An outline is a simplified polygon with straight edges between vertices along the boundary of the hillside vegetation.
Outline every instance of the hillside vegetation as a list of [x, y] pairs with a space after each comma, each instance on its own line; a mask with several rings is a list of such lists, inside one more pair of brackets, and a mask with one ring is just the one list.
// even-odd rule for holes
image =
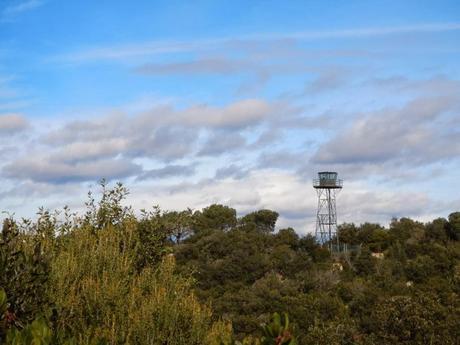
[[238, 218], [234, 209], [221, 205], [212, 205], [199, 211], [163, 212], [157, 206], [135, 217], [133, 210], [122, 203], [128, 191], [120, 184], [110, 189], [103, 183], [101, 200], [95, 200], [90, 193], [86, 213], [78, 217], [67, 208], [58, 214], [41, 209], [36, 220], [17, 220], [12, 217], [4, 218], [0, 241], [0, 344], [142, 344], [169, 345], [292, 344], [460, 344], [460, 212], [451, 213], [447, 219], [440, 218], [428, 223], [420, 223], [407, 218], [393, 219], [388, 228], [375, 224], [344, 224], [339, 227], [339, 237], [349, 251], [333, 254], [317, 244], [311, 235], [300, 236], [291, 228], [275, 230], [278, 213], [270, 210], [259, 210]]

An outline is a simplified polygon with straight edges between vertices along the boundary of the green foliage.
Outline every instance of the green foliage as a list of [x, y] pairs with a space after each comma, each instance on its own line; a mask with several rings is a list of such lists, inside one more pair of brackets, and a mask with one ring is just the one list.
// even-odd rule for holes
[[[359, 226], [348, 224], [340, 228], [345, 234], [340, 238], [358, 250], [333, 258], [328, 251], [317, 244], [312, 236], [298, 237], [292, 229], [284, 229], [276, 233], [256, 230], [255, 226], [248, 226], [241, 218], [239, 225], [224, 232], [210, 229], [199, 236], [192, 236], [175, 248], [179, 269], [188, 272], [192, 271], [197, 280], [196, 291], [202, 302], [210, 301], [216, 315], [230, 319], [237, 338], [248, 341], [248, 336], [262, 337], [258, 324], [276, 310], [288, 310], [294, 322], [293, 326], [300, 344], [378, 344], [386, 326], [390, 327], [383, 319], [383, 314], [374, 312], [377, 305], [393, 297], [403, 297], [422, 292], [438, 296], [433, 303], [440, 309], [459, 302], [457, 283], [460, 271], [456, 265], [460, 259], [460, 247], [442, 234], [445, 222], [437, 220], [427, 225], [404, 218], [393, 220], [389, 230], [375, 224], [366, 223]], [[443, 332], [446, 343], [453, 342], [455, 331], [451, 328], [450, 332]], [[452, 323], [460, 318], [454, 313], [444, 319], [444, 323]], [[441, 322], [432, 322], [432, 328], [445, 329]], [[423, 302], [415, 298], [415, 304]]]
[[411, 260], [407, 263], [406, 270], [406, 275], [409, 280], [419, 283], [426, 281], [436, 273], [435, 268], [435, 262], [429, 256], [425, 256], [419, 255], [415, 259]]
[[149, 212], [142, 210], [141, 217], [136, 223], [138, 239], [137, 258], [137, 267], [140, 269], [147, 267], [155, 267], [161, 260], [164, 255], [171, 252], [170, 233], [166, 225], [160, 209], [156, 206]]
[[444, 243], [446, 243], [448, 239], [448, 228], [449, 224], [447, 220], [443, 218], [439, 218], [434, 220], [426, 225], [426, 231], [427, 237], [433, 240], [434, 241], [438, 241]]
[[338, 232], [340, 241], [349, 245], [355, 245], [359, 244], [358, 233], [358, 228], [353, 224], [349, 223], [345, 223], [338, 226]]
[[52, 241], [52, 231], [49, 231], [48, 213], [39, 217], [37, 223], [33, 228], [33, 232], [28, 235], [21, 233], [18, 225], [13, 219], [9, 218], [4, 220], [1, 234], [0, 245], [0, 288], [4, 289], [8, 298], [8, 315], [9, 322], [13, 325], [21, 326], [35, 319], [37, 315], [43, 311], [49, 304], [47, 296], [47, 290], [50, 254], [48, 251]]
[[263, 334], [260, 338], [250, 336], [246, 337], [241, 341], [235, 341], [232, 336], [231, 327], [229, 323], [220, 322], [216, 323], [212, 330], [209, 334], [208, 345], [298, 345], [289, 323], [289, 318], [286, 312], [282, 316], [275, 312], [271, 318], [270, 323], [261, 325], [261, 329]]
[[353, 224], [344, 224], [338, 227], [339, 237], [340, 241], [349, 245], [353, 246], [360, 245], [364, 245], [374, 252], [380, 252], [386, 250], [390, 244], [390, 240], [391, 236], [389, 232], [384, 229], [383, 227], [378, 224], [369, 223], [365, 223], [357, 227]]
[[289, 319], [286, 313], [281, 317], [278, 313], [274, 313], [271, 320], [271, 323], [263, 326], [264, 334], [261, 339], [261, 345], [296, 345], [297, 343], [294, 337], [290, 328]]
[[408, 218], [403, 218], [399, 219], [393, 219], [390, 225], [389, 233], [393, 240], [408, 244], [413, 245], [418, 243], [423, 236], [425, 232], [423, 224], [419, 222], [414, 221]]
[[38, 317], [31, 323], [23, 325], [19, 325], [11, 323], [13, 315], [8, 311], [8, 300], [6, 292], [2, 289], [0, 289], [0, 339], [9, 345], [76, 345], [73, 339], [67, 340], [61, 339], [60, 341], [57, 336], [52, 331], [48, 324], [47, 320], [43, 317]]
[[364, 247], [359, 253], [353, 262], [355, 268], [358, 274], [363, 275], [367, 275], [371, 274], [375, 272], [375, 267], [376, 261], [377, 260], [372, 257], [371, 252], [367, 247]]
[[431, 296], [420, 296], [396, 296], [391, 298], [376, 306], [373, 311], [373, 316], [375, 320], [375, 330], [374, 337], [379, 344], [456, 344], [454, 336], [459, 333], [446, 322], [449, 317], [447, 308], [441, 305]]
[[[1, 253], [1, 283], [7, 288], [8, 302], [1, 293], [3, 315], [1, 321], [0, 338], [16, 344], [62, 344], [73, 338], [77, 344], [203, 344], [212, 325], [210, 308], [199, 303], [192, 290], [192, 278], [175, 274], [175, 257], [167, 254], [171, 233], [166, 225], [165, 217], [160, 212], [146, 215], [138, 221], [128, 208], [121, 205], [127, 190], [120, 184], [109, 190], [104, 183], [101, 200], [97, 202], [93, 199], [87, 204], [88, 211], [83, 219], [65, 223], [65, 232], [49, 212], [41, 210], [37, 222], [27, 221], [22, 234], [14, 221], [7, 218], [2, 232]], [[39, 315], [48, 315], [45, 319]]]
[[0, 340], [4, 339], [5, 335], [6, 332], [10, 325], [10, 322], [8, 310], [7, 297], [6, 292], [2, 289], [0, 289]]
[[227, 206], [215, 204], [205, 208], [201, 211], [196, 211], [193, 215], [194, 225], [197, 232], [212, 229], [227, 230], [231, 228], [236, 225], [237, 221], [236, 214], [236, 210]]
[[194, 224], [193, 214], [191, 209], [187, 209], [187, 210], [179, 212], [175, 211], [165, 212], [162, 217], [166, 228], [171, 240], [177, 244], [180, 244], [182, 240], [190, 236], [193, 232], [193, 222]]
[[453, 240], [460, 241], [460, 212], [455, 212], [450, 214], [448, 218], [449, 222], [447, 225], [448, 233]]
[[114, 188], [108, 188], [107, 182], [104, 179], [100, 181], [101, 190], [101, 198], [97, 203], [91, 191], [88, 194], [88, 200], [85, 204], [87, 208], [84, 220], [85, 224], [92, 226], [94, 228], [99, 229], [109, 225], [121, 225], [124, 220], [131, 215], [131, 208], [123, 205], [123, 201], [129, 193], [128, 189], [119, 181]]
[[21, 330], [14, 328], [10, 329], [7, 335], [6, 340], [6, 344], [17, 345], [48, 345], [52, 344], [53, 339], [52, 332], [43, 318], [35, 319], [31, 324], [29, 324]]
[[123, 231], [119, 231], [112, 226], [107, 226], [96, 232], [86, 228], [76, 230], [71, 234], [72, 239], [65, 248], [61, 249], [53, 262], [51, 276], [54, 300], [58, 311], [57, 330], [75, 335], [79, 344], [89, 344], [92, 339], [106, 339], [108, 343], [162, 344], [166, 341], [170, 344], [201, 344], [209, 327], [211, 314], [208, 308], [199, 304], [191, 290], [191, 280], [174, 275], [174, 258], [167, 255], [157, 269], [148, 267], [137, 271], [136, 252], [139, 244], [134, 223], [125, 222]]
[[265, 232], [273, 232], [279, 215], [278, 213], [270, 210], [261, 210], [254, 212], [248, 214], [241, 219], [241, 222], [245, 227], [252, 228]]
[[[0, 343], [12, 344], [87, 345], [117, 344], [220, 345], [314, 344], [353, 345], [389, 344], [394, 345], [457, 344], [460, 337], [460, 212], [450, 213], [448, 220], [440, 218], [425, 224], [406, 218], [394, 219], [388, 229], [373, 223], [340, 225], [339, 238], [353, 250], [346, 253], [331, 253], [310, 235], [300, 236], [291, 228], [274, 231], [278, 214], [270, 210], [257, 210], [238, 219], [234, 209], [221, 205], [212, 205], [202, 210], [162, 211], [157, 207], [137, 215], [123, 203], [128, 191], [121, 183], [110, 189], [104, 181], [99, 201], [90, 192], [86, 215], [80, 218], [66, 207], [61, 215], [40, 208], [36, 221], [23, 220], [19, 222], [9, 217], [4, 222], [0, 240]], [[289, 312], [292, 325], [284, 312]]]

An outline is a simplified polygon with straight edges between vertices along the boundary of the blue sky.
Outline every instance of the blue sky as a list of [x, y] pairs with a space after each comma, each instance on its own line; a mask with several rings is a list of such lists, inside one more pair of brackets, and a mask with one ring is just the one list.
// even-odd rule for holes
[[460, 209], [460, 198], [457, 192], [460, 162], [460, 4], [456, 1], [236, 1], [228, 2], [114, 1], [1, 0], [0, 13], [0, 209], [31, 217], [39, 206], [57, 208], [67, 204], [79, 211], [87, 193], [103, 177], [124, 182], [131, 190], [129, 201], [138, 209], [157, 204], [166, 209], [199, 208], [217, 202], [232, 205], [241, 214], [259, 208], [271, 208], [281, 212], [280, 226], [292, 226], [302, 232], [313, 231], [316, 200], [311, 181], [318, 170], [337, 170], [346, 183], [338, 201], [339, 222], [376, 221], [386, 223], [393, 217], [408, 216], [425, 221]]

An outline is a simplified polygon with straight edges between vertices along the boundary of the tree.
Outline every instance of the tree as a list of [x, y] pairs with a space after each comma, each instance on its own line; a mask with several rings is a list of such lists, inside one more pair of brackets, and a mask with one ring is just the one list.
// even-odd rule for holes
[[9, 218], [4, 220], [0, 241], [0, 289], [4, 289], [8, 298], [8, 319], [12, 325], [17, 325], [26, 324], [34, 320], [39, 313], [45, 312], [49, 304], [47, 292], [48, 284], [50, 259], [49, 254], [45, 249], [47, 240], [46, 233], [24, 234], [20, 233], [18, 225], [13, 219]]
[[279, 216], [277, 212], [265, 209], [250, 213], [245, 216], [241, 218], [241, 223], [245, 226], [250, 228], [252, 227], [260, 231], [269, 233], [274, 231], [275, 229], [276, 222]]
[[288, 245], [292, 248], [297, 248], [299, 243], [299, 237], [298, 235], [293, 228], [285, 228], [287, 229], [283, 229], [279, 230], [277, 234], [275, 235], [274, 240], [278, 242], [280, 244], [284, 244]]
[[203, 344], [211, 323], [211, 310], [206, 306], [200, 305], [192, 290], [192, 280], [175, 274], [175, 259], [171, 256], [166, 256], [156, 268], [146, 267], [140, 270], [136, 266], [136, 248], [139, 240], [136, 235], [136, 226], [125, 222], [123, 232], [111, 225], [94, 232], [87, 228], [76, 229], [71, 233], [72, 239], [59, 252], [52, 265], [51, 279], [52, 285], [52, 293], [58, 312], [56, 327], [59, 332], [71, 332], [76, 338], [78, 344], [88, 344], [90, 339], [104, 339], [110, 344], [166, 344], [176, 345]]
[[450, 214], [448, 218], [449, 222], [447, 226], [449, 235], [451, 239], [458, 241], [460, 240], [460, 212], [455, 212]]
[[409, 218], [403, 218], [398, 219], [393, 219], [390, 224], [390, 228], [389, 231], [393, 241], [397, 241], [404, 242], [412, 238], [415, 241], [419, 239], [420, 235], [424, 233], [424, 227], [422, 223], [413, 220]]
[[436, 300], [435, 296], [428, 296], [424, 294], [419, 296], [396, 296], [386, 300], [374, 306], [372, 314], [375, 322], [375, 329], [376, 343], [385, 345], [396, 344], [409, 344], [414, 345], [437, 344], [456, 344], [457, 340], [455, 337], [457, 332], [453, 329], [446, 328], [446, 322], [449, 316], [448, 311], [441, 305]]
[[355, 224], [351, 223], [345, 223], [338, 226], [338, 235], [341, 242], [344, 243], [351, 245], [355, 245], [359, 244], [359, 240], [357, 234], [358, 234], [358, 230]]
[[427, 237], [431, 239], [431, 240], [438, 241], [445, 243], [447, 241], [448, 237], [448, 228], [449, 224], [447, 220], [443, 218], [438, 218], [425, 225]]
[[353, 262], [354, 266], [356, 269], [358, 274], [363, 275], [367, 275], [371, 274], [375, 272], [375, 259], [372, 257], [371, 252], [367, 247], [363, 247], [362, 249], [356, 258]]
[[318, 244], [314, 236], [309, 234], [299, 239], [299, 250], [305, 252], [312, 258], [315, 263], [323, 262], [329, 260], [331, 256], [329, 250], [325, 247]]
[[162, 215], [166, 228], [170, 235], [171, 240], [177, 244], [180, 244], [182, 240], [183, 240], [192, 234], [193, 230], [193, 214], [191, 209], [186, 209], [188, 210], [178, 212], [174, 211], [167, 212]]
[[236, 214], [236, 210], [227, 206], [222, 205], [218, 204], [214, 204], [205, 208], [201, 211], [196, 211], [193, 216], [194, 225], [197, 231], [201, 231], [211, 229], [227, 230], [235, 226], [237, 222]]
[[171, 252], [170, 232], [166, 226], [159, 207], [155, 207], [149, 211], [141, 210], [141, 218], [135, 223], [137, 228], [137, 235], [139, 239], [139, 243], [137, 249], [137, 267], [140, 269], [147, 267], [147, 266], [154, 267], [159, 263], [164, 255]]
[[415, 259], [411, 260], [407, 263], [406, 272], [408, 279], [415, 282], [420, 283], [427, 280], [431, 277], [436, 274], [435, 267], [435, 261], [428, 256], [419, 255]]
[[101, 197], [97, 204], [92, 192], [88, 192], [88, 200], [85, 204], [87, 210], [83, 220], [86, 225], [90, 225], [95, 229], [100, 229], [107, 225], [121, 225], [122, 221], [126, 219], [128, 216], [132, 216], [132, 208], [123, 205], [123, 202], [130, 191], [120, 182], [117, 182], [113, 188], [109, 188], [105, 179], [103, 179], [99, 182], [101, 189]]

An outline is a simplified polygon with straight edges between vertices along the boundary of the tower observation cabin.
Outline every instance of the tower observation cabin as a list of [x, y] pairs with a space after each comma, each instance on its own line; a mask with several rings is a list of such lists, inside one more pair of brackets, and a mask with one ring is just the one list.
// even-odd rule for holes
[[315, 235], [317, 241], [321, 244], [328, 245], [330, 251], [340, 250], [339, 240], [337, 232], [336, 196], [342, 188], [343, 182], [338, 176], [337, 172], [324, 171], [318, 173], [318, 178], [313, 180], [313, 186], [317, 192], [318, 198], [318, 204]]

